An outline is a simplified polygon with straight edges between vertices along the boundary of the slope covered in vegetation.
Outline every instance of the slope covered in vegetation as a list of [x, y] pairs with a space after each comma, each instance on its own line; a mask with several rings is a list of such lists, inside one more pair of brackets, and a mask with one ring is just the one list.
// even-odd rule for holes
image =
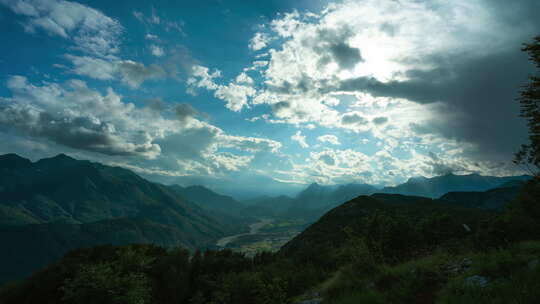
[[540, 272], [540, 207], [538, 203], [540, 188], [538, 181], [533, 181], [526, 186], [518, 199], [502, 212], [448, 206], [436, 201], [404, 196], [385, 195], [363, 196], [335, 208], [282, 249], [280, 253], [262, 253], [249, 258], [229, 250], [197, 252], [192, 255], [185, 249], [167, 249], [151, 245], [105, 246], [72, 251], [60, 261], [37, 273], [27, 280], [4, 286], [0, 294], [1, 303], [97, 303], [143, 303], [295, 303], [315, 297], [327, 303], [491, 303], [493, 295], [499, 297], [502, 304], [512, 299], [517, 303], [529, 303], [538, 296]]

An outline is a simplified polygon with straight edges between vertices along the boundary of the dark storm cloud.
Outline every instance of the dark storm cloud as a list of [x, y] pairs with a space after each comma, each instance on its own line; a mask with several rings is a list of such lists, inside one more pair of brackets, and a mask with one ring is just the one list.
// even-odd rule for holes
[[464, 167], [457, 163], [453, 163], [449, 164], [440, 159], [435, 153], [431, 152], [429, 154], [430, 160], [426, 162], [426, 165], [431, 166], [432, 171], [431, 173], [435, 175], [446, 175], [451, 173], [470, 172], [464, 168]]
[[127, 83], [133, 87], [137, 87], [145, 81], [149, 79], [162, 78], [166, 76], [165, 70], [161, 66], [154, 64], [147, 66], [143, 64], [127, 60], [119, 63], [118, 69], [122, 76], [123, 81]]
[[214, 144], [219, 132], [217, 128], [206, 127], [206, 128], [187, 129], [179, 133], [173, 134], [163, 139], [156, 141], [162, 149], [162, 153], [168, 155], [174, 155], [182, 159], [198, 160], [202, 160], [206, 151]]
[[272, 110], [276, 113], [286, 109], [290, 108], [290, 103], [285, 101], [281, 101], [272, 105]]
[[329, 49], [335, 61], [337, 62], [341, 69], [350, 69], [354, 67], [358, 63], [362, 61], [362, 57], [361, 57], [359, 49], [350, 47], [348, 44], [341, 42], [334, 44], [330, 45]]
[[182, 122], [191, 117], [197, 116], [198, 115], [198, 111], [192, 106], [191, 105], [186, 103], [182, 103], [177, 105], [173, 107], [173, 112], [177, 118], [178, 119]]
[[372, 120], [374, 124], [379, 125], [380, 125], [384, 124], [388, 122], [388, 117], [380, 116], [382, 117], [377, 117]]
[[151, 98], [143, 101], [149, 108], [158, 113], [165, 111], [167, 109], [167, 105], [164, 101], [159, 98]]
[[32, 108], [18, 105], [11, 106], [0, 106], [0, 130], [4, 132], [11, 132], [22, 133], [27, 136], [42, 138], [72, 148], [96, 152], [108, 155], [143, 155], [147, 153], [159, 153], [159, 146], [149, 144], [134, 144], [128, 143], [120, 137], [114, 134], [112, 126], [106, 123], [98, 121], [89, 117], [57, 117], [45, 112], [39, 112]]
[[383, 83], [371, 78], [362, 77], [341, 82], [340, 91], [366, 91], [375, 96], [381, 96], [406, 99], [423, 104], [437, 104], [436, 109], [439, 113], [437, 119], [429, 122], [429, 126], [415, 126], [420, 133], [440, 133], [446, 137], [478, 144], [482, 153], [507, 155], [513, 153], [524, 140], [526, 135], [524, 123], [519, 117], [519, 107], [515, 98], [519, 95], [520, 86], [526, 83], [528, 75], [535, 71], [517, 44], [515, 49], [494, 55], [478, 57], [449, 56], [445, 58], [431, 59], [431, 63], [438, 68], [429, 71], [413, 70], [407, 73], [409, 80]]
[[315, 52], [322, 55], [319, 61], [319, 66], [324, 66], [332, 62], [336, 62], [341, 69], [351, 69], [355, 67], [357, 63], [362, 62], [363, 60], [359, 49], [351, 47], [348, 43], [348, 41], [354, 34], [352, 30], [346, 26], [344, 26], [339, 29], [318, 29], [316, 38], [308, 41], [304, 41], [304, 43], [307, 47], [311, 47]]
[[293, 106], [290, 102], [285, 101], [281, 101], [271, 105], [273, 113], [277, 116], [280, 117], [292, 116], [297, 117], [300, 119], [303, 119], [309, 114], [304, 111], [303, 110]]

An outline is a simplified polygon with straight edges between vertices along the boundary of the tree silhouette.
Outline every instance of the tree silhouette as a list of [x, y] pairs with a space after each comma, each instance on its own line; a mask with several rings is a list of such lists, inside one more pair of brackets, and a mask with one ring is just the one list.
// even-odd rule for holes
[[515, 155], [514, 163], [527, 166], [528, 169], [532, 165], [534, 168], [532, 172], [537, 178], [540, 174], [540, 35], [534, 38], [533, 42], [524, 44], [522, 51], [529, 53], [529, 60], [535, 64], [539, 72], [538, 74], [529, 76], [528, 82], [523, 88], [518, 99], [520, 106], [520, 116], [526, 119], [529, 132], [529, 143], [522, 145], [520, 150]]

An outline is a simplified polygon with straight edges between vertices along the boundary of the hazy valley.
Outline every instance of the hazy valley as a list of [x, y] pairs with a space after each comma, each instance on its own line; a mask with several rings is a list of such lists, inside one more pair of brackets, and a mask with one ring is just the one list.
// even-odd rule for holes
[[[200, 186], [183, 187], [176, 185], [168, 186], [149, 182], [128, 170], [75, 159], [65, 155], [33, 162], [13, 154], [0, 156], [0, 166], [2, 175], [0, 191], [0, 233], [10, 249], [2, 252], [3, 280], [18, 278], [36, 270], [59, 258], [66, 252], [76, 248], [107, 244], [121, 245], [135, 243], [149, 243], [169, 247], [179, 246], [190, 249], [231, 249], [253, 256], [259, 252], [267, 251], [276, 252], [331, 209], [359, 196], [368, 196], [390, 202], [425, 200], [440, 206], [473, 207], [491, 210], [500, 210], [518, 194], [519, 190], [530, 177], [526, 176], [506, 177], [488, 177], [477, 175], [447, 175], [430, 179], [414, 178], [397, 187], [378, 189], [369, 185], [354, 184], [327, 186], [312, 184], [293, 198], [284, 196], [257, 198], [242, 202]], [[432, 197], [446, 191], [439, 200], [420, 196], [428, 194]], [[401, 192], [410, 196], [394, 195]], [[387, 195], [377, 193], [393, 193]]]

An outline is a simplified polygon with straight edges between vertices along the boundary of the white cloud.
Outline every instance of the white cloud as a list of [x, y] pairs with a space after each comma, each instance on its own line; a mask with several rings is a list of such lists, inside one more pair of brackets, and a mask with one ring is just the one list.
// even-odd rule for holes
[[[88, 153], [97, 153], [105, 156], [132, 156], [132, 158], [124, 158], [123, 163], [135, 167], [144, 167], [151, 171], [177, 176], [192, 174], [204, 174], [217, 176], [246, 167], [259, 153], [278, 153], [282, 143], [265, 138], [234, 136], [226, 133], [221, 129], [206, 122], [198, 120], [196, 110], [180, 105], [163, 105], [159, 107], [137, 107], [133, 104], [123, 101], [121, 96], [109, 88], [105, 94], [89, 88], [85, 83], [79, 80], [72, 80], [63, 85], [52, 83], [38, 85], [30, 84], [24, 76], [9, 77], [8, 87], [12, 94], [11, 98], [0, 98], [0, 132], [20, 137], [26, 137], [44, 145], [57, 145]], [[238, 151], [240, 155], [229, 150]]]
[[[179, 32], [181, 36], [185, 37], [187, 36], [184, 30], [184, 22], [180, 20], [173, 21], [169, 21], [163, 18], [158, 15], [158, 11], [152, 7], [151, 15], [146, 15], [142, 12], [138, 11], [133, 11], [132, 13], [135, 18], [141, 23], [150, 28], [160, 27], [164, 29], [165, 31], [169, 32], [174, 31]], [[150, 38], [147, 34], [147, 39], [153, 39], [157, 40], [157, 36], [156, 38], [155, 35], [150, 35]]]
[[256, 90], [249, 86], [234, 84], [236, 83], [231, 83], [226, 86], [220, 85], [215, 92], [215, 96], [220, 99], [226, 101], [226, 107], [233, 111], [239, 111], [243, 108], [248, 105], [248, 99], [256, 94]]
[[241, 72], [237, 77], [235, 81], [238, 83], [242, 84], [247, 84], [252, 85], [254, 82], [254, 80], [244, 72]]
[[159, 39], [160, 38], [156, 35], [148, 33], [148, 34], [145, 35], [145, 39], [149, 40], [153, 40], [158, 41]]
[[74, 65], [72, 72], [81, 75], [101, 80], [107, 80], [120, 79], [133, 88], [139, 87], [144, 81], [152, 79], [163, 78], [166, 76], [165, 70], [160, 66], [154, 64], [146, 66], [144, 64], [128, 60], [122, 60], [118, 59], [108, 60], [93, 57], [85, 56], [66, 55], [65, 57]]
[[[262, 48], [268, 40], [275, 40], [278, 46], [268, 51], [269, 61], [257, 62], [244, 70], [258, 70], [263, 76], [265, 89], [258, 90], [252, 100], [253, 104], [270, 104], [275, 118], [269, 120], [295, 124], [310, 123], [347, 129], [356, 128], [359, 124], [345, 124], [339, 119], [347, 114], [337, 110], [335, 104], [328, 101], [339, 96], [355, 96], [369, 93], [361, 86], [353, 87], [354, 81], [361, 82], [360, 77], [367, 77], [361, 85], [375, 88], [391, 81], [403, 81], [409, 79], [408, 71], [429, 70], [437, 67], [430, 58], [445, 58], [450, 55], [468, 53], [472, 56], [483, 56], [490, 53], [499, 52], [525, 36], [517, 25], [510, 25], [493, 13], [488, 3], [483, 1], [473, 2], [462, 0], [450, 2], [439, 0], [429, 3], [410, 0], [400, 1], [378, 1], [374, 0], [358, 1], [347, 0], [329, 6], [319, 14], [293, 12], [279, 15], [266, 26], [268, 32], [255, 34], [251, 41], [250, 47], [257, 45]], [[365, 131], [372, 127], [369, 122], [378, 127], [387, 126], [384, 113], [371, 113], [363, 116], [368, 122], [356, 130]], [[495, 35], [502, 39], [491, 39]]]
[[132, 103], [121, 103], [121, 98], [110, 88], [105, 96], [90, 89], [81, 81], [72, 81], [65, 87], [55, 84], [36, 86], [29, 83], [25, 77], [15, 76], [8, 80], [8, 88], [12, 91], [13, 97], [5, 100], [2, 104], [0, 110], [0, 123], [3, 129], [21, 132], [30, 136], [47, 139], [53, 142], [73, 148], [97, 152], [110, 155], [139, 155], [151, 158], [155, 158], [160, 152], [160, 147], [153, 143], [153, 139], [162, 135], [159, 130], [163, 130], [170, 127], [164, 120], [155, 120], [147, 112], [136, 110]]
[[297, 131], [292, 137], [291, 135], [291, 140], [298, 142], [299, 145], [303, 148], [308, 148], [309, 146], [306, 141], [306, 137], [302, 135], [302, 133], [301, 131]]
[[163, 48], [159, 46], [155, 45], [151, 45], [150, 48], [151, 53], [153, 56], [160, 57], [164, 55], [165, 54]]
[[236, 78], [235, 82], [232, 82], [227, 85], [222, 85], [215, 82], [217, 78], [221, 77], [221, 73], [218, 69], [212, 72], [206, 67], [198, 65], [193, 65], [191, 76], [187, 81], [188, 87], [188, 92], [195, 94], [194, 88], [204, 88], [208, 90], [214, 91], [214, 96], [226, 102], [226, 106], [229, 110], [237, 112], [241, 110], [248, 105], [248, 100], [252, 97], [256, 95], [256, 90], [250, 85], [253, 81], [247, 74], [242, 73]]
[[110, 80], [115, 79], [118, 71], [118, 67], [113, 63], [111, 61], [93, 57], [87, 56], [65, 55], [66, 59], [70, 60], [74, 67], [71, 71], [79, 75], [82, 75], [101, 80]]
[[122, 81], [135, 88], [140, 86], [143, 82], [149, 79], [162, 78], [166, 76], [164, 69], [160, 66], [154, 64], [146, 66], [144, 64], [136, 62], [129, 60], [124, 60], [119, 63], [118, 69], [121, 75]]
[[92, 8], [76, 2], [61, 0], [28, 0], [24, 1], [12, 0], [1, 0], [0, 3], [7, 6], [14, 12], [27, 17], [23, 24], [27, 32], [34, 32], [39, 29], [45, 31], [51, 35], [60, 36], [67, 39], [73, 39], [77, 50], [97, 56], [105, 56], [118, 53], [119, 49], [119, 37], [124, 28], [115, 20]]
[[220, 146], [227, 148], [233, 148], [245, 151], [252, 152], [266, 152], [277, 153], [280, 148], [283, 147], [281, 143], [273, 140], [251, 137], [236, 136], [226, 135], [220, 135], [219, 138]]
[[191, 75], [187, 81], [188, 86], [198, 88], [205, 88], [209, 90], [216, 90], [219, 86], [215, 83], [214, 79], [221, 77], [221, 73], [218, 69], [211, 73], [209, 68], [199, 65], [193, 65], [192, 68]]
[[266, 33], [257, 32], [254, 36], [250, 41], [249, 44], [249, 48], [254, 51], [258, 51], [262, 49], [266, 48], [271, 39], [270, 39], [269, 35], [265, 34]]
[[335, 135], [331, 135], [327, 134], [329, 135], [323, 135], [318, 137], [317, 140], [324, 143], [329, 143], [335, 145], [340, 145], [339, 139]]

